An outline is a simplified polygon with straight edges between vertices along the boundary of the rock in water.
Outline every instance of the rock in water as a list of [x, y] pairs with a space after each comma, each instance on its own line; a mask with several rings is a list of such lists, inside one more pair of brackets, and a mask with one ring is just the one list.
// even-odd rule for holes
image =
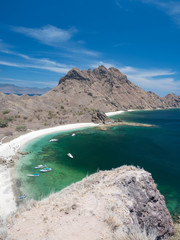
[[92, 122], [97, 123], [101, 123], [105, 124], [107, 122], [112, 122], [110, 118], [107, 117], [105, 113], [99, 110], [94, 110], [92, 113]]

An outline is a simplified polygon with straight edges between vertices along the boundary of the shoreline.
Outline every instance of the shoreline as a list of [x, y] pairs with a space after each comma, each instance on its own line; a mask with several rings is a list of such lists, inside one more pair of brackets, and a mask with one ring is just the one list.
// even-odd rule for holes
[[[17, 196], [14, 194], [13, 187], [14, 182], [13, 181], [12, 173], [13, 167], [9, 167], [5, 164], [10, 163], [11, 165], [12, 158], [15, 158], [17, 156], [18, 152], [24, 145], [33, 140], [39, 137], [44, 136], [49, 134], [58, 133], [65, 131], [77, 130], [79, 129], [91, 127], [97, 127], [101, 128], [105, 127], [105, 128], [110, 126], [106, 125], [108, 126], [101, 126], [100, 124], [96, 124], [91, 122], [92, 123], [80, 123], [61, 125], [56, 127], [48, 128], [40, 130], [35, 130], [28, 133], [26, 133], [8, 142], [4, 143], [0, 145], [0, 193], [1, 197], [0, 202], [0, 217], [4, 217], [3, 218], [7, 217], [10, 213], [15, 211], [16, 209], [16, 200]], [[121, 111], [109, 112], [105, 115], [110, 116], [119, 115], [125, 112], [138, 111], [145, 111], [150, 110], [154, 111], [154, 109], [129, 109], [130, 110], [125, 111]], [[127, 123], [124, 122], [120, 123], [116, 123], [115, 125], [134, 125], [131, 123]], [[144, 124], [140, 124], [137, 126], [145, 126]], [[155, 109], [156, 110], [165, 110], [163, 109]]]
[[28, 133], [22, 135], [16, 138], [9, 142], [0, 145], [0, 158], [7, 161], [7, 162], [10, 161], [13, 156], [17, 154], [20, 148], [29, 142], [39, 137], [54, 133], [58, 133], [59, 132], [75, 130], [83, 128], [92, 127], [98, 126], [98, 124], [92, 123], [75, 123], [77, 124], [72, 124], [62, 125], [55, 127], [32, 131]]
[[18, 153], [19, 149], [29, 142], [39, 137], [54, 133], [58, 133], [61, 132], [81, 129], [83, 128], [94, 127], [98, 126], [98, 124], [92, 123], [75, 123], [77, 124], [72, 124], [62, 125], [57, 127], [49, 128], [41, 130], [33, 131], [22, 135], [9, 142], [0, 145], [0, 159], [5, 162], [4, 163], [4, 164], [0, 164], [0, 197], [1, 195], [0, 202], [0, 218], [5, 219], [9, 215], [14, 212], [16, 211], [17, 207], [16, 205], [17, 201], [17, 197], [14, 193], [14, 189], [13, 188], [14, 182], [12, 177], [13, 167], [9, 167], [5, 164], [10, 163], [13, 156], [14, 158]]

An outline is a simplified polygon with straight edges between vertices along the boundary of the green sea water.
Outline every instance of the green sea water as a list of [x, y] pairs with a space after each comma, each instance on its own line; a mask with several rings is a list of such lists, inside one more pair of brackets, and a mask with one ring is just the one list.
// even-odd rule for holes
[[[155, 124], [157, 127], [148, 127], [118, 126], [109, 128], [106, 132], [92, 128], [74, 131], [77, 134], [72, 138], [72, 132], [67, 132], [48, 135], [37, 139], [25, 146], [22, 150], [30, 152], [30, 154], [23, 156], [18, 162], [16, 166], [16, 180], [21, 183], [21, 192], [26, 194], [29, 198], [38, 199], [49, 195], [49, 193], [58, 191], [74, 182], [81, 180], [82, 178], [95, 172], [99, 169], [106, 170], [118, 167], [124, 165], [131, 165], [139, 166], [152, 173], [152, 175], [160, 191], [165, 197], [168, 208], [172, 214], [180, 214], [180, 122], [180, 109], [172, 110], [139, 111], [124, 113], [113, 118], [120, 118], [126, 121]], [[53, 170], [47, 173], [41, 173], [33, 168], [40, 164], [45, 164]], [[32, 173], [39, 173], [40, 177], [26, 177]], [[57, 138], [58, 142], [48, 142], [52, 138]], [[68, 157], [66, 153], [70, 153], [75, 157], [72, 159]]]

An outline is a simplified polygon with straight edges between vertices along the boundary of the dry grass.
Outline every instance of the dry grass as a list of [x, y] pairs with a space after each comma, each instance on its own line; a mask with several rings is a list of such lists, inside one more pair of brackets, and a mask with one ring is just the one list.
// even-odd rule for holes
[[145, 229], [141, 230], [139, 226], [136, 223], [135, 225], [131, 225], [131, 226], [125, 229], [126, 228], [119, 228], [114, 234], [114, 239], [112, 240], [156, 240], [157, 236], [155, 231], [153, 231], [153, 230], [148, 233], [147, 232]]
[[178, 222], [174, 224], [175, 230], [175, 235], [169, 239], [174, 240], [180, 240], [180, 223]]
[[[139, 228], [138, 221], [133, 220], [129, 212], [129, 208], [133, 205], [133, 199], [129, 198], [126, 191], [121, 187], [121, 183], [127, 175], [134, 176], [143, 186], [143, 174], [150, 175], [149, 173], [144, 173], [142, 169], [138, 168], [138, 169], [133, 166], [124, 166], [120, 168], [110, 171], [99, 171], [98, 174], [94, 174], [62, 190], [61, 192], [49, 195], [49, 197], [38, 202], [33, 200], [27, 202], [19, 208], [15, 215], [9, 217], [7, 226], [10, 226], [17, 222], [18, 218], [20, 220], [22, 213], [26, 212], [25, 218], [27, 217], [31, 208], [34, 209], [34, 214], [38, 210], [40, 218], [43, 217], [42, 224], [45, 224], [53, 222], [61, 222], [61, 218], [66, 220], [71, 219], [73, 225], [75, 220], [82, 219], [88, 221], [98, 221], [103, 226], [102, 230], [105, 232], [100, 232], [103, 237], [97, 239], [100, 240], [154, 240], [158, 237], [154, 231], [150, 232]], [[2, 232], [5, 237], [5, 228]], [[63, 222], [62, 226], [68, 224]], [[45, 209], [49, 211], [44, 211]]]

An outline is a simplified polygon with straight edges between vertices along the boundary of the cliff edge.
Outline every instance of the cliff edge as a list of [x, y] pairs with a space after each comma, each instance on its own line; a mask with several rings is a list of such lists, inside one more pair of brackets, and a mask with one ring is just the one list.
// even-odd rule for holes
[[164, 198], [157, 189], [150, 173], [132, 166], [124, 166], [110, 171], [101, 171], [90, 176], [74, 184], [59, 192], [40, 202], [32, 202], [28, 204], [25, 209], [14, 215], [13, 224], [9, 222], [7, 235], [9, 240], [17, 239], [36, 240], [44, 239], [89, 240], [111, 239], [116, 240], [134, 239], [145, 240], [167, 240], [174, 234], [173, 222], [169, 213], [166, 207]]

